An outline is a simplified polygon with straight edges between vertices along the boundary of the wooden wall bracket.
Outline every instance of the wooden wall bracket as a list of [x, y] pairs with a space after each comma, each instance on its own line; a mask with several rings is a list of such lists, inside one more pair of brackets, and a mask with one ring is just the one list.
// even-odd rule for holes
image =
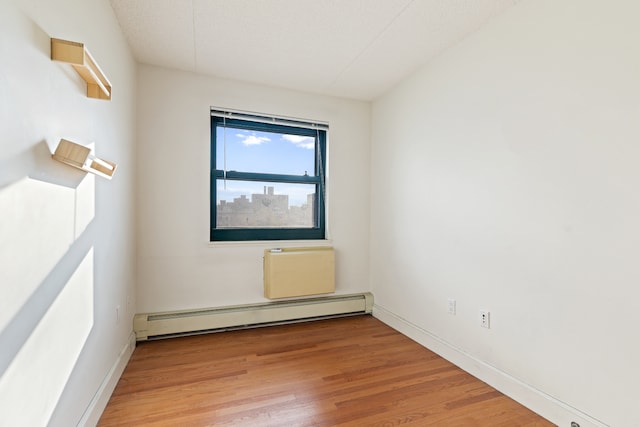
[[112, 86], [85, 46], [81, 43], [53, 38], [51, 38], [51, 59], [71, 64], [74, 68], [87, 84], [87, 97], [107, 100], [111, 99]]
[[100, 176], [109, 179], [111, 179], [115, 171], [117, 164], [106, 160], [95, 157], [92, 153], [90, 148], [61, 138], [59, 145], [52, 156], [54, 159], [71, 166]]

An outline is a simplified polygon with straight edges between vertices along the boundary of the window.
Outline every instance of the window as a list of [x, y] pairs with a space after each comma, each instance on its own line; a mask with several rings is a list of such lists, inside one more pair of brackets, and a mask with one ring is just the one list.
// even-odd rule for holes
[[232, 111], [211, 110], [211, 241], [325, 239], [325, 179], [326, 125]]

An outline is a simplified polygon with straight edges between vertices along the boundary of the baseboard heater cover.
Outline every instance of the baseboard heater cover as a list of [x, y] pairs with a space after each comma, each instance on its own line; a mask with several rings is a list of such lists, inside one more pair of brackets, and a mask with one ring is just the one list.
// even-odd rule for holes
[[367, 291], [366, 293], [286, 300], [254, 304], [169, 312], [137, 314], [134, 318], [134, 330], [137, 342], [157, 338], [253, 327], [313, 320], [323, 318], [372, 313], [373, 295]]

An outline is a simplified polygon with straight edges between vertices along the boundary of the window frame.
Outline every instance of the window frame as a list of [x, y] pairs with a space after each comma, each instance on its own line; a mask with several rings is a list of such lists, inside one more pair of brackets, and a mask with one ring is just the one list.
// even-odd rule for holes
[[[299, 122], [289, 119], [280, 119], [280, 123], [274, 118], [255, 115], [242, 115], [230, 113], [222, 114], [214, 114], [212, 109], [210, 127], [211, 132], [210, 201], [210, 242], [239, 241], [300, 240], [321, 240], [326, 238], [326, 212], [325, 208], [326, 188], [326, 154], [327, 126], [308, 126], [314, 124], [303, 122]], [[315, 192], [314, 203], [314, 227], [234, 228], [217, 228], [217, 186], [218, 180], [226, 180], [270, 182], [277, 183], [315, 184]], [[217, 128], [222, 126], [237, 129], [305, 136], [315, 138], [314, 159], [314, 175], [292, 175], [261, 173], [246, 171], [227, 171], [216, 168]], [[302, 127], [299, 123], [307, 125]]]

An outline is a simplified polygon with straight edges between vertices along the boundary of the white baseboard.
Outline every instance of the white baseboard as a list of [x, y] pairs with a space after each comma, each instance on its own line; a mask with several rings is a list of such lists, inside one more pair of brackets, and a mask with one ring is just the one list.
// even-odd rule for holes
[[77, 425], [83, 427], [92, 427], [96, 426], [131, 356], [135, 349], [136, 341], [134, 332], [132, 331], [129, 337], [129, 341], [122, 349], [118, 357], [105, 377]]
[[582, 427], [607, 427], [607, 425], [553, 397], [496, 368], [458, 348], [379, 305], [374, 304], [373, 311], [373, 316], [410, 338], [471, 374], [555, 424], [561, 427], [570, 427], [572, 420]]

